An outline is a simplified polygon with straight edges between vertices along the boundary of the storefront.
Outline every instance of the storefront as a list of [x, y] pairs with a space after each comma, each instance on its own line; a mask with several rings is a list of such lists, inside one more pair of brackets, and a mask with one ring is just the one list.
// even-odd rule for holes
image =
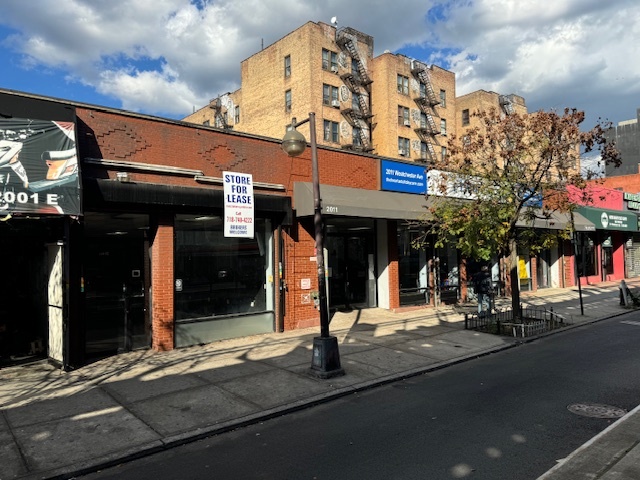
[[[625, 275], [627, 278], [631, 278], [640, 276], [640, 232], [630, 232], [625, 241]], [[623, 199], [627, 212], [636, 215], [640, 214], [640, 194], [624, 192]]]
[[638, 230], [638, 223], [637, 216], [632, 213], [621, 211], [600, 209], [588, 207], [580, 207], [577, 211], [595, 225], [595, 232], [583, 232], [577, 236], [578, 269], [580, 277], [584, 277], [588, 283], [596, 283], [604, 281], [618, 281], [625, 278], [625, 247], [630, 236]]
[[[341, 187], [324, 184], [320, 186], [326, 235], [325, 250], [328, 296], [330, 308], [341, 308], [347, 306], [393, 308], [403, 305], [425, 304], [428, 300], [427, 267], [428, 260], [426, 250], [413, 248], [412, 241], [417, 238], [419, 228], [416, 223], [407, 224], [406, 220], [421, 221], [428, 215], [428, 200], [422, 195]], [[312, 184], [297, 181], [294, 185], [294, 205], [297, 217], [309, 231], [312, 227], [313, 203]]]
[[68, 282], [77, 266], [71, 253], [74, 242], [72, 232], [76, 227], [76, 220], [81, 211], [81, 194], [76, 146], [76, 120], [75, 109], [35, 99], [18, 100], [11, 95], [0, 93], [0, 245], [2, 253], [3, 274], [0, 289], [2, 296], [0, 303], [0, 366], [48, 356], [59, 364], [67, 364], [70, 360], [68, 327], [74, 322], [76, 312], [70, 307], [75, 294], [68, 289]]
[[[291, 215], [290, 198], [255, 193], [254, 235], [248, 238], [227, 237], [224, 231], [223, 191], [219, 190], [107, 181], [87, 178], [85, 184], [87, 212], [84, 223], [87, 246], [85, 250], [83, 279], [86, 310], [86, 353], [88, 357], [106, 355], [138, 348], [147, 348], [151, 345], [154, 286], [152, 279], [152, 271], [166, 269], [167, 265], [153, 263], [149, 247], [158, 241], [158, 226], [161, 217], [170, 228], [173, 246], [172, 273], [174, 317], [174, 346], [179, 347], [207, 343], [221, 339], [270, 332], [276, 330], [276, 231], [284, 224], [290, 224]], [[118, 210], [125, 205], [127, 214]], [[132, 171], [136, 170], [136, 165], [128, 165]]]

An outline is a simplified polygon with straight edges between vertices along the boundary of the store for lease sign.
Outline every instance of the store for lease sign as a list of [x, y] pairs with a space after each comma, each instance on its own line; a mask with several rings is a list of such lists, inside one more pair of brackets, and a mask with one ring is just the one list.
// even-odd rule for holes
[[251, 174], [225, 171], [223, 174], [224, 198], [224, 237], [239, 237], [254, 238], [254, 204], [253, 183]]

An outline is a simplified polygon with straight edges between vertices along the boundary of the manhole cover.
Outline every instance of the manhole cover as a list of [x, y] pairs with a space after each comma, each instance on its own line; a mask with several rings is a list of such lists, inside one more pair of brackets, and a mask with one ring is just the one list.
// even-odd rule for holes
[[587, 417], [612, 419], [624, 416], [627, 412], [626, 410], [616, 407], [608, 405], [589, 403], [575, 403], [577, 404], [572, 404], [567, 407], [570, 412]]

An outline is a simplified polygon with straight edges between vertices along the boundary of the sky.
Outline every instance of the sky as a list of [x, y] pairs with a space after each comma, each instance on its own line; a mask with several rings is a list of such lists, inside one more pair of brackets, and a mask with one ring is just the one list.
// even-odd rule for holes
[[530, 111], [555, 110], [561, 113], [566, 106], [586, 111], [585, 129], [591, 129], [601, 118], [615, 123], [636, 118], [636, 109], [640, 107], [640, 1], [631, 0], [336, 0], [41, 0], [0, 0], [0, 88], [10, 89], [175, 119], [183, 118], [215, 97], [240, 88], [240, 62], [309, 21], [329, 23], [335, 16], [339, 27], [351, 27], [374, 37], [374, 56], [390, 50], [455, 72], [458, 96], [480, 89], [523, 96]]

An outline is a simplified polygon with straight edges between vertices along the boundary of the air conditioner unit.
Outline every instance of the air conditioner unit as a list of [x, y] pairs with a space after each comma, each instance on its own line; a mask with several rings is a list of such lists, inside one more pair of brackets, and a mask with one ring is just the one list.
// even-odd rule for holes
[[330, 70], [332, 71], [330, 72], [337, 74], [338, 72], [338, 67], [336, 66], [332, 66]]
[[332, 107], [334, 107], [339, 108], [340, 106], [340, 102], [337, 100], [333, 100], [331, 103]]
[[408, 127], [412, 125], [411, 124], [410, 121], [406, 120], [408, 121], [404, 121], [404, 125]]
[[406, 153], [403, 149], [399, 149], [398, 152], [399, 155], [401, 156], [405, 156], [406, 154]]

